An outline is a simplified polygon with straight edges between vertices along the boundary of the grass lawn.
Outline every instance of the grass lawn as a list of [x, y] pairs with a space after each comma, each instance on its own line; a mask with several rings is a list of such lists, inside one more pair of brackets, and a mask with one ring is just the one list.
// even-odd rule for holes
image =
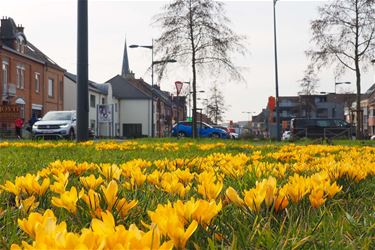
[[142, 139], [122, 142], [99, 141], [76, 144], [76, 143], [56, 141], [46, 142], [0, 141], [0, 249], [40, 248], [55, 249], [97, 249], [101, 247], [116, 249], [126, 246], [130, 249], [149, 248], [181, 249], [185, 248], [280, 249], [300, 248], [307, 249], [375, 249], [375, 154], [374, 141], [334, 141], [334, 145], [322, 145], [312, 141], [301, 141], [295, 144], [284, 143], [211, 140]]

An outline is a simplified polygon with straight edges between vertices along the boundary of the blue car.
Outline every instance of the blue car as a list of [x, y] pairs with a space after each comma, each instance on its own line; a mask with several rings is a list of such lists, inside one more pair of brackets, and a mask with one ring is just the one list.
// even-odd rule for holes
[[[199, 137], [206, 137], [215, 138], [221, 138], [225, 139], [229, 137], [228, 133], [224, 130], [219, 128], [215, 128], [208, 124], [203, 122], [197, 122], [197, 128], [199, 133]], [[172, 136], [183, 137], [192, 137], [192, 122], [191, 122], [183, 121], [185, 122], [180, 122], [174, 125], [173, 129], [172, 130]]]

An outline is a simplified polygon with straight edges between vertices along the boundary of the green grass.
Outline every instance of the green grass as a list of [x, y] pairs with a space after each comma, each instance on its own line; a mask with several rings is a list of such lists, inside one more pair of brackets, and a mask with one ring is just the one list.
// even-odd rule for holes
[[[312, 208], [307, 199], [295, 205], [290, 205], [287, 209], [279, 213], [272, 213], [265, 211], [259, 214], [244, 211], [232, 205], [226, 206], [215, 220], [215, 226], [206, 229], [199, 227], [197, 232], [191, 238], [188, 248], [200, 247], [204, 249], [219, 249], [223, 248], [240, 249], [375, 249], [375, 177], [370, 177], [358, 184], [349, 185], [333, 199], [329, 200], [321, 207], [317, 209]], [[206, 151], [199, 151], [194, 148], [175, 151], [140, 150], [114, 151], [110, 150], [98, 151], [93, 147], [78, 146], [74, 147], [46, 148], [39, 149], [28, 147], [10, 147], [0, 148], [0, 184], [7, 180], [13, 180], [17, 176], [34, 173], [56, 160], [74, 160], [79, 162], [110, 163], [123, 163], [133, 159], [142, 158], [150, 161], [159, 159], [190, 158], [208, 155], [214, 152], [231, 153], [253, 153], [248, 149], [241, 149], [239, 146], [249, 143], [247, 141], [227, 141], [227, 149], [218, 148]], [[0, 249], [9, 248], [11, 242], [19, 243], [26, 238], [17, 226], [16, 220], [20, 215], [18, 210], [9, 208], [12, 202], [11, 197], [4, 195], [0, 207], [7, 212], [0, 216]], [[128, 226], [132, 221], [143, 219], [147, 223], [147, 210], [155, 209], [158, 203], [164, 203], [172, 198], [164, 193], [156, 190], [151, 187], [146, 187], [143, 191], [135, 192], [132, 198], [137, 198], [140, 204], [131, 216], [123, 223]], [[194, 141], [187, 139], [180, 140], [172, 139], [141, 139], [138, 143], [157, 143], [170, 142], [182, 144]], [[373, 146], [375, 142], [365, 141], [334, 141], [334, 145], [362, 146], [366, 145]], [[247, 188], [254, 186], [255, 180], [253, 176], [245, 177], [243, 185]], [[88, 227], [87, 222], [90, 218], [83, 218], [77, 222], [77, 228], [84, 226]], [[318, 143], [315, 141], [305, 140], [296, 143], [303, 145]], [[269, 144], [269, 141], [258, 141], [251, 144], [260, 146]], [[198, 140], [200, 144], [224, 141]], [[213, 233], [221, 234], [223, 238], [219, 240], [212, 237]], [[62, 211], [56, 210], [62, 219], [67, 214]], [[263, 148], [261, 153], [265, 154], [274, 150]], [[274, 144], [280, 146], [287, 144], [283, 142]], [[239, 184], [234, 181], [229, 184], [234, 186]], [[69, 229], [74, 230], [74, 225]]]

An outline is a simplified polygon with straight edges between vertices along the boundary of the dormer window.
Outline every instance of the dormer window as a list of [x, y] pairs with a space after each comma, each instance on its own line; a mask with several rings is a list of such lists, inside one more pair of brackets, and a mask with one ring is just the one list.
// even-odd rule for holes
[[25, 40], [23, 35], [19, 35], [17, 36], [16, 45], [16, 49], [18, 52], [23, 54], [24, 53], [25, 53], [26, 40]]

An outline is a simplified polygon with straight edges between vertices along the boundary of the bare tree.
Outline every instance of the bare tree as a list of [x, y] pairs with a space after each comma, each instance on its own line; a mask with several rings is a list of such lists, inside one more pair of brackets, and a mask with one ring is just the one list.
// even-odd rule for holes
[[318, 87], [318, 84], [319, 80], [315, 71], [311, 64], [305, 71], [304, 77], [299, 81], [299, 83], [301, 88], [301, 92], [300, 93], [304, 95], [311, 95], [315, 93]]
[[210, 95], [207, 102], [207, 116], [212, 119], [215, 123], [216, 124], [219, 122], [223, 121], [223, 116], [227, 109], [225, 105], [224, 96], [221, 90], [219, 89], [217, 84], [215, 83], [210, 91]]
[[[244, 54], [246, 50], [242, 43], [245, 38], [234, 33], [234, 31], [229, 27], [230, 21], [225, 15], [223, 3], [212, 0], [175, 0], [164, 7], [164, 12], [155, 17], [155, 23], [161, 26], [162, 33], [155, 43], [155, 51], [162, 56], [162, 60], [174, 59], [181, 63], [185, 63], [191, 66], [192, 73], [193, 101], [193, 137], [197, 138], [196, 115], [196, 103], [197, 73], [209, 69], [212, 75], [225, 71], [229, 72], [235, 79], [243, 79], [237, 67], [232, 63], [231, 54], [237, 52]], [[157, 68], [160, 78], [166, 69], [165, 65], [161, 65]]]
[[357, 129], [356, 127], [357, 138], [361, 133], [360, 129], [361, 121], [360, 110], [361, 88], [361, 71], [365, 70], [370, 61], [374, 57], [375, 39], [375, 0], [335, 0], [319, 8], [320, 17], [311, 22], [312, 36], [312, 41], [318, 50], [311, 50], [307, 52], [312, 64], [318, 69], [327, 65], [335, 65], [338, 74], [342, 73], [349, 69], [355, 73], [356, 77], [356, 113]]

